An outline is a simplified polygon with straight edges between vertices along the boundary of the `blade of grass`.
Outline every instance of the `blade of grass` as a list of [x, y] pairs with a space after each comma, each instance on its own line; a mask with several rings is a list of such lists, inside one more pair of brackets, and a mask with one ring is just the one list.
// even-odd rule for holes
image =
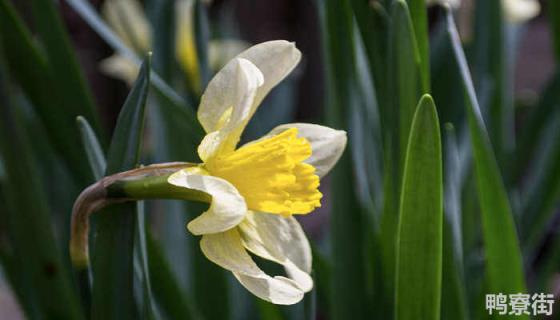
[[453, 48], [455, 58], [459, 66], [462, 78], [462, 85], [464, 89], [467, 103], [468, 122], [474, 158], [475, 169], [482, 220], [482, 227], [485, 251], [488, 289], [492, 293], [502, 293], [507, 294], [511, 293], [526, 292], [523, 268], [516, 230], [509, 201], [482, 117], [466, 60], [451, 13], [447, 12], [447, 29]]
[[73, 177], [82, 185], [90, 184], [92, 175], [87, 165], [85, 152], [75, 146], [79, 144], [79, 135], [74, 123], [76, 114], [67, 112], [61, 106], [60, 97], [63, 93], [56, 87], [57, 79], [47, 64], [47, 60], [33, 43], [31, 35], [16, 12], [12, 5], [5, 0], [0, 0], [0, 32], [1, 46], [11, 73], [32, 103], [43, 124], [47, 130], [50, 142], [61, 156], [72, 173]]
[[407, 149], [401, 196], [400, 215], [398, 234], [396, 276], [396, 286], [395, 319], [440, 319], [442, 253], [443, 188], [442, 173], [442, 159], [439, 123], [435, 106], [432, 98], [426, 94], [419, 102], [412, 125]]
[[[350, 186], [355, 186], [350, 145], [342, 156], [331, 175], [333, 184], [332, 194], [333, 206], [331, 213], [331, 225], [333, 269], [332, 275], [331, 306], [332, 318], [341, 319], [351, 316], [358, 319], [365, 318], [368, 314], [368, 300], [371, 294], [371, 284], [363, 281], [366, 277], [367, 264], [365, 252], [365, 237], [362, 230], [366, 229], [365, 218], [357, 196]], [[324, 40], [327, 59], [328, 80], [330, 96], [327, 112], [328, 123], [335, 128], [347, 128], [350, 118], [349, 111], [353, 110], [352, 105], [357, 102], [354, 90], [355, 81], [354, 42], [353, 38], [354, 30], [352, 12], [349, 2], [340, 0], [328, 0], [321, 3], [321, 15], [323, 19]]]
[[[133, 292], [133, 253], [135, 233], [137, 203], [127, 203], [113, 206], [101, 212], [96, 218], [96, 239], [93, 264], [94, 283], [93, 287], [92, 314], [93, 319], [124, 319], [135, 318], [137, 314]], [[133, 168], [138, 165], [143, 129], [146, 100], [150, 83], [150, 63], [148, 58], [143, 65], [137, 80], [125, 102], [119, 116], [108, 155], [106, 174], [108, 175]]]
[[77, 293], [72, 286], [69, 271], [66, 267], [58, 250], [52, 230], [46, 197], [43, 191], [29, 144], [29, 139], [21, 124], [19, 117], [8, 95], [4, 70], [0, 70], [0, 151], [6, 170], [3, 189], [6, 193], [6, 200], [8, 204], [8, 227], [7, 231], [12, 243], [20, 275], [25, 275], [24, 281], [27, 293], [33, 302], [23, 304], [36, 306], [37, 314], [28, 314], [29, 317], [34, 316], [49, 319], [84, 319], [79, 302]]

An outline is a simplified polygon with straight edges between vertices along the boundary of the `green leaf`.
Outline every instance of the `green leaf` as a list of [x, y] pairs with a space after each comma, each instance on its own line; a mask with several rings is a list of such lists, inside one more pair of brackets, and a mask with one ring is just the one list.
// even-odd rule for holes
[[282, 313], [279, 306], [273, 304], [263, 300], [259, 299], [255, 299], [259, 315], [262, 320], [281, 320], [285, 319], [285, 318]]
[[534, 182], [530, 183], [527, 188], [526, 195], [523, 200], [523, 214], [521, 219], [523, 228], [522, 236], [524, 252], [530, 255], [538, 255], [538, 249], [542, 242], [546, 237], [547, 224], [552, 224], [558, 203], [560, 202], [560, 112], [556, 112], [549, 115], [553, 120], [543, 135], [542, 146], [546, 150], [543, 152], [543, 161], [536, 164], [541, 166], [536, 175]]
[[406, 151], [409, 134], [414, 113], [416, 109], [416, 105], [422, 93], [426, 91], [422, 84], [420, 58], [413, 27], [409, 11], [405, 1], [401, 0], [395, 2], [392, 8], [389, 43], [389, 80], [391, 88], [390, 92], [393, 100], [391, 106], [393, 112], [391, 121], [387, 122], [395, 126], [399, 131], [394, 133], [394, 137], [400, 145], [400, 154], [398, 160], [401, 165], [398, 170], [402, 172], [402, 167], [404, 164], [404, 155]]
[[30, 146], [30, 140], [10, 99], [5, 74], [0, 69], [0, 152], [5, 169], [5, 177], [2, 181], [2, 189], [5, 193], [7, 205], [6, 215], [8, 228], [5, 230], [16, 253], [14, 258], [21, 281], [21, 287], [17, 291], [23, 293], [29, 300], [24, 302], [23, 306], [31, 306], [33, 310], [27, 308], [27, 316], [31, 318], [58, 319], [84, 319], [77, 294], [72, 285], [70, 279], [70, 273], [63, 261], [56, 244], [51, 223], [48, 203], [40, 182], [40, 178]]
[[[367, 55], [369, 64], [369, 68], [375, 87], [379, 102], [385, 101], [385, 97], [388, 95], [386, 81], [386, 70], [388, 34], [388, 16], [383, 6], [376, 2], [372, 2], [361, 0], [351, 0], [353, 11]], [[380, 107], [386, 105], [380, 102]]]
[[[96, 221], [96, 239], [93, 264], [94, 281], [93, 290], [92, 313], [93, 319], [125, 319], [136, 318], [137, 312], [134, 301], [133, 288], [133, 255], [136, 221], [136, 203], [126, 203], [113, 206], [98, 214]], [[106, 175], [134, 168], [138, 165], [142, 139], [146, 100], [150, 83], [150, 63], [149, 58], [143, 64], [138, 78], [124, 104], [119, 116], [110, 147], [108, 155]]]
[[80, 68], [61, 18], [53, 0], [31, 0], [35, 26], [44, 47], [49, 67], [56, 76], [56, 85], [65, 93], [61, 95], [61, 101], [65, 104], [62, 106], [66, 112], [74, 116], [81, 115], [88, 119], [98, 133], [100, 129], [99, 122], [93, 99]]
[[331, 266], [326, 258], [322, 253], [317, 250], [319, 249], [312, 244], [311, 245], [313, 261], [313, 270], [312, 270], [314, 282], [314, 286], [313, 290], [316, 291], [316, 297], [317, 309], [320, 310], [326, 314], [331, 314], [331, 307], [329, 303], [330, 295], [332, 291], [331, 286], [332, 282], [331, 279]]
[[461, 196], [462, 181], [461, 176], [460, 160], [454, 127], [448, 122], [445, 126], [444, 152], [445, 156], [444, 161], [444, 212], [443, 237], [442, 279], [441, 308], [441, 318], [446, 319], [450, 318], [462, 320], [469, 319], [467, 302], [466, 297], [466, 286], [464, 276], [462, 235]]
[[132, 169], [138, 165], [140, 154], [146, 107], [146, 102], [148, 94], [150, 81], [150, 57], [148, 57], [142, 66], [137, 80], [127, 98], [119, 114], [116, 126], [108, 153], [107, 170], [106, 174], [113, 174], [120, 171]]
[[151, 320], [159, 319], [158, 314], [157, 316], [155, 301], [152, 292], [152, 285], [148, 260], [147, 237], [147, 232], [145, 218], [144, 202], [142, 201], [137, 204], [137, 215], [136, 219], [137, 223], [137, 245], [136, 250], [137, 254], [136, 257], [141, 274], [140, 278], [141, 282], [143, 295], [142, 299], [143, 303], [142, 314], [142, 319]]
[[32, 103], [35, 109], [47, 131], [50, 142], [61, 156], [72, 173], [73, 178], [83, 185], [92, 182], [91, 173], [87, 165], [85, 152], [75, 146], [79, 144], [79, 135], [75, 123], [75, 117], [80, 114], [80, 110], [69, 111], [63, 107], [62, 97], [65, 93], [62, 86], [58, 86], [58, 79], [48, 64], [46, 57], [42, 54], [34, 44], [30, 33], [25, 26], [10, 3], [5, 0], [0, 0], [0, 35], [1, 45], [10, 73], [16, 80]]
[[511, 293], [526, 292], [521, 256], [512, 212], [507, 195], [482, 117], [466, 61], [451, 13], [448, 12], [446, 21], [448, 34], [453, 46], [454, 56], [459, 66], [462, 78], [462, 84], [466, 97], [469, 129], [474, 158], [475, 169], [482, 220], [482, 227], [485, 250], [488, 289], [488, 293], [502, 293], [507, 294]]
[[[200, 249], [198, 237], [191, 237], [192, 241], [190, 242], [192, 253], [190, 257], [193, 269], [192, 280], [192, 284], [194, 289], [192, 295], [198, 310], [204, 319], [209, 320], [227, 320], [232, 318], [232, 313], [231, 311], [234, 307], [229, 299], [229, 289], [228, 278], [232, 274], [207, 259]], [[187, 203], [188, 214], [187, 218], [189, 222], [196, 217], [207, 208], [207, 205], [199, 203]]]
[[152, 48], [153, 52], [152, 65], [154, 70], [167, 82], [172, 79], [175, 71], [180, 69], [175, 58], [176, 18], [176, 5], [174, 0], [151, 0], [146, 2], [146, 12], [152, 24], [152, 35], [153, 43]]
[[509, 152], [514, 143], [513, 120], [513, 107], [507, 70], [513, 67], [513, 50], [506, 50], [507, 35], [503, 15], [502, 1], [476, 1], [474, 16], [474, 38], [472, 52], [473, 79], [475, 87], [478, 91], [482, 116], [487, 122], [489, 138], [500, 162], [504, 161], [505, 151]]
[[[396, 258], [395, 252], [401, 182], [403, 171], [407, 143], [414, 113], [422, 92], [422, 85], [420, 63], [420, 58], [410, 15], [405, 1], [395, 1], [391, 7], [391, 20], [389, 28], [388, 71], [387, 77], [389, 93], [386, 100], [387, 106], [385, 111], [381, 111], [381, 122], [383, 126], [383, 153], [384, 157], [383, 176], [384, 180], [383, 193], [383, 212], [381, 218], [381, 229], [380, 244], [383, 256], [382, 262], [386, 281], [386, 296], [394, 297], [395, 262]], [[391, 299], [388, 303], [393, 303]]]
[[[342, 319], [349, 316], [359, 319], [364, 318], [370, 314], [368, 310], [368, 300], [371, 296], [371, 282], [365, 282], [366, 276], [367, 264], [365, 251], [366, 239], [364, 232], [374, 230], [367, 223], [357, 195], [352, 189], [356, 184], [354, 177], [350, 146], [349, 145], [331, 174], [333, 202], [331, 220], [332, 268], [331, 278], [332, 282], [331, 293], [331, 313], [333, 318]], [[325, 47], [327, 57], [329, 93], [327, 113], [327, 120], [331, 127], [345, 130], [350, 122], [350, 110], [356, 110], [352, 107], [357, 101], [355, 93], [354, 29], [352, 13], [349, 2], [341, 0], [328, 0], [321, 3]]]
[[183, 319], [187, 320], [200, 318], [196, 314], [190, 300], [186, 298], [173, 274], [169, 265], [161, 248], [149, 231], [147, 237], [148, 265], [149, 265], [152, 282], [152, 288], [154, 296], [159, 306], [168, 319]]
[[97, 181], [103, 177], [106, 170], [106, 162], [104, 154], [99, 142], [93, 130], [86, 119], [79, 115], [76, 120], [81, 134], [82, 142], [88, 158], [90, 166], [94, 174], [94, 177]]
[[420, 58], [422, 85], [425, 90], [429, 91], [430, 83], [430, 53], [428, 33], [427, 8], [425, 0], [406, 0], [410, 9], [410, 13], [417, 46]]
[[459, 133], [463, 134], [466, 121], [465, 105], [463, 91], [462, 87], [455, 84], [461, 83], [460, 75], [455, 60], [449, 58], [453, 53], [446, 28], [446, 24], [440, 22], [435, 26], [431, 36], [431, 86], [431, 94], [436, 102], [438, 100], [438, 114], [441, 123], [452, 123], [456, 125]]
[[432, 98], [428, 95], [424, 95], [420, 101], [412, 124], [406, 156], [402, 187], [397, 248], [396, 287], [395, 315], [397, 319], [439, 319], [441, 295], [442, 243], [443, 196], [442, 165], [442, 158], [439, 123], [435, 106]]

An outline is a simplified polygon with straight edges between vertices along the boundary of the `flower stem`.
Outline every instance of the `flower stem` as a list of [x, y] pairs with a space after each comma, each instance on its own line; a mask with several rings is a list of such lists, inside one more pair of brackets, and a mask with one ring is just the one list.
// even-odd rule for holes
[[72, 215], [71, 227], [70, 254], [73, 265], [79, 269], [87, 268], [89, 264], [88, 241], [89, 219], [90, 215], [110, 204], [151, 199], [171, 199], [186, 200], [209, 203], [212, 198], [208, 194], [195, 190], [174, 186], [167, 182], [170, 175], [184, 168], [194, 166], [194, 164], [184, 163], [167, 163], [152, 165], [124, 172], [103, 178], [83, 191], [74, 204]]
[[175, 186], [168, 183], [167, 180], [171, 174], [167, 174], [162, 176], [152, 176], [139, 179], [129, 180], [119, 180], [107, 187], [107, 198], [126, 198], [130, 200], [163, 199], [173, 199], [194, 201], [210, 203], [211, 198], [208, 194], [195, 190]]

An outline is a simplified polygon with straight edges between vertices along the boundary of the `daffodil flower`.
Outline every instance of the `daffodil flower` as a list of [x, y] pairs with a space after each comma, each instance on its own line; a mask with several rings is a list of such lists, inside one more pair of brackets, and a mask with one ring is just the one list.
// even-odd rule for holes
[[[277, 304], [292, 304], [298, 302], [314, 283], [309, 275], [311, 268], [311, 253], [309, 244], [298, 222], [291, 215], [311, 213], [320, 204], [319, 179], [329, 171], [341, 155], [346, 143], [346, 133], [321, 126], [308, 124], [288, 124], [280, 126], [261, 139], [236, 148], [243, 130], [268, 92], [282, 80], [299, 62], [301, 55], [294, 45], [285, 41], [273, 41], [256, 45], [241, 54], [225, 66], [210, 82], [201, 100], [198, 113], [199, 120], [207, 133], [197, 150], [204, 163], [194, 168], [184, 169], [170, 176], [168, 182], [176, 186], [202, 191], [213, 196], [209, 210], [190, 222], [186, 228], [195, 235], [202, 235], [201, 248], [208, 259], [228, 270], [250, 291], [261, 298]], [[263, 258], [282, 264], [285, 268], [288, 277], [266, 275], [253, 261], [246, 250]]]
[[[125, 182], [118, 187], [124, 198], [135, 199], [158, 197], [189, 199], [210, 202], [209, 209], [187, 224], [187, 228], [192, 234], [202, 236], [200, 243], [201, 250], [208, 259], [233, 273], [240, 283], [256, 296], [276, 304], [295, 304], [303, 298], [304, 293], [312, 289], [310, 245], [301, 227], [293, 215], [310, 213], [321, 204], [322, 195], [318, 189], [320, 179], [328, 173], [338, 160], [346, 146], [346, 132], [318, 125], [299, 123], [281, 125], [260, 139], [238, 146], [244, 129], [269, 91], [290, 73], [300, 61], [301, 54], [294, 44], [284, 41], [270, 41], [253, 46], [236, 57], [214, 76], [202, 96], [197, 116], [206, 133], [197, 150], [202, 164], [182, 164], [156, 165], [155, 169], [141, 168], [132, 173], [122, 174], [102, 183], [103, 190], [110, 190], [116, 180], [157, 170], [155, 181], [158, 187], [153, 187], [146, 180], [138, 182]], [[287, 276], [270, 276], [260, 269], [248, 252], [283, 265]], [[82, 207], [100, 207], [100, 202], [94, 196], [104, 192], [91, 192], [95, 187], [82, 194], [75, 204], [75, 211], [82, 211]], [[80, 225], [80, 214], [74, 213], [72, 235], [87, 234]], [[78, 253], [77, 258], [87, 242], [87, 240], [70, 247]]]
[[[106, 0], [102, 8], [102, 14], [108, 24], [128, 47], [139, 53], [146, 53], [151, 50], [152, 42], [151, 36], [152, 28], [138, 0]], [[200, 92], [198, 62], [194, 36], [193, 15], [193, 0], [177, 0], [176, 4], [175, 49], [175, 56], [180, 66], [194, 88], [195, 92]], [[225, 63], [249, 46], [244, 41], [229, 39], [211, 40], [208, 45], [209, 65], [215, 70], [221, 68]], [[101, 70], [107, 74], [132, 84], [140, 68], [127, 58], [119, 54], [115, 54], [101, 62]]]
[[[511, 23], [522, 23], [527, 21], [535, 17], [539, 14], [540, 10], [540, 3], [536, 0], [501, 0], [502, 4], [502, 7], [506, 20]], [[458, 8], [461, 4], [461, 0], [428, 0], [427, 3], [428, 5], [435, 4], [447, 4], [453, 8]]]

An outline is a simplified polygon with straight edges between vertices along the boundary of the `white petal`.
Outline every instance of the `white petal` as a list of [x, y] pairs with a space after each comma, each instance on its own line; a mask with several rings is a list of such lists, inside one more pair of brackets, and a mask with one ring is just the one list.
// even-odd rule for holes
[[105, 74], [124, 81], [129, 85], [132, 85], [138, 74], [139, 67], [128, 59], [120, 55], [116, 54], [101, 61], [100, 66], [101, 71]]
[[304, 137], [309, 141], [312, 147], [312, 155], [305, 162], [312, 165], [316, 168], [316, 174], [321, 178], [325, 176], [333, 167], [339, 159], [344, 151], [347, 141], [346, 131], [337, 130], [327, 127], [313, 124], [301, 123], [292, 123], [278, 126], [271, 131], [267, 136], [275, 135], [291, 128], [298, 128], [298, 137]]
[[239, 226], [240, 233], [243, 241], [243, 245], [251, 252], [266, 259], [282, 264], [288, 274], [298, 285], [305, 292], [311, 291], [313, 285], [313, 281], [309, 274], [311, 270], [312, 258], [310, 245], [301, 227], [295, 218], [291, 217], [285, 217], [274, 214], [249, 212], [244, 220]]
[[232, 272], [240, 282], [244, 286], [255, 295], [264, 300], [277, 304], [294, 304], [298, 302], [303, 298], [304, 292], [291, 280], [282, 276], [271, 277], [264, 273], [255, 263], [246, 251], [242, 244], [238, 230], [236, 228], [221, 233], [204, 235], [201, 240], [200, 245], [202, 251], [207, 258], [218, 265]]
[[539, 14], [540, 10], [540, 5], [538, 1], [534, 0], [502, 0], [503, 9], [505, 14], [505, 18], [512, 23], [521, 23], [533, 18]]
[[[264, 83], [263, 75], [255, 65], [246, 59], [236, 58], [217, 74], [202, 97], [198, 117], [200, 121], [204, 126], [204, 119], [212, 119], [218, 114], [220, 118], [210, 127], [205, 125], [205, 130], [209, 132], [202, 142], [198, 149], [200, 158], [205, 161], [219, 151], [233, 151], [238, 142], [239, 138], [251, 115], [251, 111], [258, 88]], [[221, 91], [216, 91], [220, 87]]]
[[149, 51], [151, 46], [151, 27], [145, 15], [140, 2], [136, 0], [106, 0], [102, 8], [102, 14], [108, 23], [115, 32], [128, 47], [145, 52]]
[[283, 40], [276, 40], [258, 44], [250, 48], [238, 55], [238, 58], [243, 58], [248, 60], [255, 64], [259, 70], [263, 73], [265, 81], [262, 87], [258, 91], [255, 101], [256, 105], [260, 104], [272, 88], [276, 86], [280, 82], [295, 68], [301, 59], [301, 52], [296, 48], [294, 43]]
[[199, 120], [206, 132], [210, 132], [218, 130], [224, 125], [223, 120], [223, 115], [230, 107], [234, 107], [233, 114], [238, 113], [235, 109], [241, 107], [236, 104], [238, 95], [238, 89], [235, 85], [237, 80], [236, 61], [239, 58], [248, 60], [259, 69], [263, 76], [264, 82], [257, 92], [253, 103], [247, 111], [249, 118], [253, 115], [257, 107], [272, 88], [288, 75], [298, 63], [301, 58], [301, 54], [294, 44], [283, 40], [260, 43], [250, 48], [240, 54], [215, 75], [208, 85], [203, 96], [202, 96], [198, 114]]
[[221, 232], [228, 230], [238, 225], [244, 218], [247, 212], [247, 206], [243, 198], [232, 184], [222, 179], [204, 174], [202, 171], [196, 168], [190, 168], [181, 170], [173, 174], [168, 178], [168, 182], [173, 185], [204, 192], [212, 196], [212, 201], [208, 210], [188, 223], [187, 228], [193, 234], [198, 235]]

